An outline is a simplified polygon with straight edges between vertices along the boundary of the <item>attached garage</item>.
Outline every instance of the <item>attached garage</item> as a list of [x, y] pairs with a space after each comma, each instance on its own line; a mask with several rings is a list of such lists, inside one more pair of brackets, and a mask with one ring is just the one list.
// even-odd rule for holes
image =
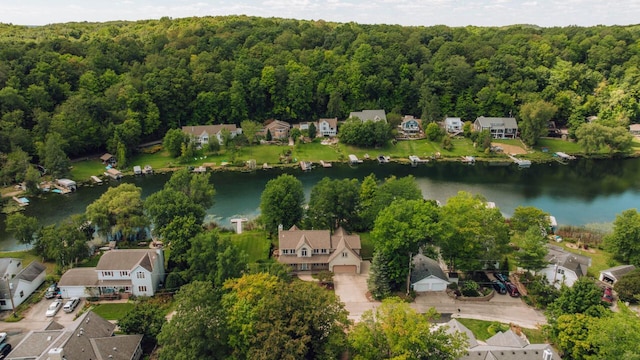
[[427, 278], [425, 278], [417, 282], [412, 284], [413, 290], [417, 292], [434, 291], [445, 291], [447, 287], [448, 282], [434, 276], [430, 276]]
[[74, 268], [66, 271], [62, 276], [58, 284], [61, 294], [63, 298], [76, 297], [86, 297], [90, 294], [85, 290], [88, 288], [95, 288], [98, 284], [98, 278], [95, 268]]
[[421, 254], [419, 254], [413, 257], [413, 267], [410, 278], [412, 289], [417, 292], [436, 291], [445, 291], [449, 283], [448, 278], [436, 260], [427, 257]]
[[355, 265], [334, 265], [333, 268], [333, 273], [343, 273], [356, 274], [357, 272], [357, 266]]

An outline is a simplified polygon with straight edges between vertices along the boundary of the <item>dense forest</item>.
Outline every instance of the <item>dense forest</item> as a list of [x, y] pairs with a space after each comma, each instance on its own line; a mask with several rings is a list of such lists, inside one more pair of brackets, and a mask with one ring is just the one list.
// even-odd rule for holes
[[0, 24], [0, 154], [8, 154], [18, 148], [35, 157], [46, 147], [47, 134], [60, 134], [49, 142], [62, 141], [65, 154], [73, 157], [104, 150], [129, 152], [142, 142], [160, 139], [168, 129], [191, 124], [237, 123], [247, 119], [258, 121], [275, 118], [295, 123], [325, 117], [345, 118], [349, 112], [381, 107], [391, 114], [419, 116], [425, 121], [437, 121], [448, 115], [472, 121], [477, 116], [518, 116], [521, 106], [541, 100], [557, 106], [553, 121], [574, 130], [590, 116], [596, 116], [603, 125], [617, 126], [640, 122], [640, 26], [542, 28], [522, 25], [496, 28], [468, 27], [412, 27], [233, 16], [103, 23], [70, 23], [31, 27]]

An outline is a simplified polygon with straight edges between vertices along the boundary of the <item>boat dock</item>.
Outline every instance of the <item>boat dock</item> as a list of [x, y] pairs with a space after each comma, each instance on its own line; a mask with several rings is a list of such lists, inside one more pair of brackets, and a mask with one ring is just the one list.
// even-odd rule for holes
[[358, 157], [357, 156], [353, 154], [350, 154], [348, 155], [350, 164], [354, 164], [363, 163], [363, 160], [358, 159]]
[[570, 155], [563, 152], [557, 152], [552, 156], [561, 163], [564, 164], [571, 160], [575, 160], [577, 158], [574, 156]]
[[310, 162], [304, 161], [300, 161], [300, 168], [304, 171], [311, 171], [312, 169], [312, 163]]
[[532, 164], [530, 160], [520, 159], [512, 155], [507, 155], [521, 168], [529, 168], [531, 165]]
[[390, 158], [391, 157], [380, 154], [377, 158], [378, 162], [381, 164], [390, 162]]
[[462, 162], [464, 163], [471, 164], [475, 164], [476, 160], [475, 157], [471, 156], [463, 156], [462, 158]]
[[24, 206], [28, 206], [30, 202], [28, 201], [30, 200], [24, 197], [18, 198], [14, 196], [13, 195], [12, 199], [17, 202], [19, 206], [24, 207]]
[[332, 167], [332, 163], [330, 162], [326, 162], [322, 160], [320, 160], [320, 163], [322, 167], [326, 168], [330, 168]]
[[428, 161], [428, 159], [421, 159], [420, 157], [413, 155], [409, 156], [409, 158], [410, 161], [412, 166], [415, 167], [419, 164], [422, 163], [427, 163]]

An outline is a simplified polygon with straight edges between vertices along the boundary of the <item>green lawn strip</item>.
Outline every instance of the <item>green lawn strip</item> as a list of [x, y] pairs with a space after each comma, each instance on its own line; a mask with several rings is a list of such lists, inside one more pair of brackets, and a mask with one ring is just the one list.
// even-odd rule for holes
[[229, 236], [232, 241], [243, 251], [248, 255], [247, 263], [253, 263], [267, 260], [269, 257], [269, 253], [271, 244], [265, 231], [254, 230], [252, 231], [246, 231], [241, 234], [224, 234], [221, 236]]
[[[507, 324], [496, 322], [463, 318], [455, 318], [461, 323], [469, 329], [473, 333], [477, 340], [484, 341], [495, 335], [495, 330], [505, 329], [509, 329], [509, 325]], [[545, 343], [545, 340], [541, 330], [537, 329], [523, 329], [522, 330], [528, 338], [530, 343]]]
[[79, 181], [90, 181], [90, 176], [102, 176], [105, 171], [106, 171], [105, 166], [99, 159], [88, 159], [90, 160], [78, 161], [72, 163], [72, 167], [70, 172], [70, 176], [72, 180]]
[[135, 304], [127, 302], [128, 303], [105, 303], [97, 304], [93, 307], [92, 311], [107, 320], [119, 320], [131, 310]]
[[567, 246], [567, 242], [559, 243], [554, 243], [552, 244], [562, 246], [565, 250], [573, 253], [583, 255], [591, 258], [591, 266], [588, 267], [587, 274], [591, 277], [598, 278], [600, 271], [613, 267], [620, 264], [612, 257], [611, 253], [595, 248], [591, 248], [588, 250], [582, 250], [570, 248]]
[[363, 260], [372, 260], [374, 248], [371, 237], [371, 233], [367, 232], [363, 233], [360, 233], [361, 245], [361, 253], [360, 253]]

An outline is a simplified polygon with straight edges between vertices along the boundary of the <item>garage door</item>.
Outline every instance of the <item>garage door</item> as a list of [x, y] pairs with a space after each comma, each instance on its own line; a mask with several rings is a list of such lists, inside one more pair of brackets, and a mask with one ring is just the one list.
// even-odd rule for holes
[[333, 268], [333, 272], [336, 273], [351, 273], [355, 274], [357, 270], [357, 269], [356, 265], [335, 265]]
[[414, 284], [414, 291], [418, 292], [433, 291], [442, 291], [446, 290], [446, 284], [442, 283], [422, 283], [418, 284]]

